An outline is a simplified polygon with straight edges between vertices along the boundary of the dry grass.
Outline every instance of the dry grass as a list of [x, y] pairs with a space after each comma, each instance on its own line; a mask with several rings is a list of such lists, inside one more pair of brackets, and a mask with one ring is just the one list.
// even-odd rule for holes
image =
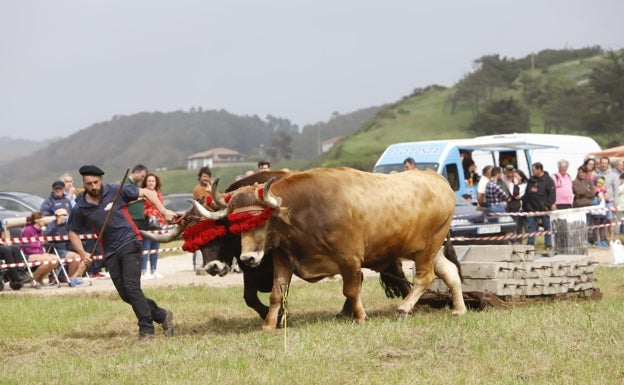
[[96, 294], [85, 296], [0, 296], [3, 317], [0, 344], [2, 371], [0, 384], [46, 383], [97, 384], [193, 384], [197, 383], [234, 384], [420, 384], [620, 384], [624, 379], [624, 370], [621, 365], [624, 355], [622, 324], [624, 317], [624, 288], [621, 279], [624, 268], [600, 267], [596, 274], [605, 297], [598, 301], [544, 303], [504, 310], [471, 311], [464, 317], [453, 317], [448, 309], [437, 310], [419, 306], [415, 314], [405, 319], [395, 319], [394, 312], [399, 300], [386, 300], [375, 279], [367, 279], [363, 291], [364, 303], [370, 318], [366, 325], [331, 319], [342, 303], [340, 281], [331, 281], [314, 284], [297, 284], [291, 288], [288, 306], [289, 314], [287, 330], [260, 332], [261, 320], [243, 304], [241, 288], [216, 288], [194, 287], [149, 290], [147, 294], [164, 306], [172, 308], [176, 315], [176, 337], [169, 339], [159, 336], [152, 341], [139, 343], [136, 339], [137, 327], [131, 309], [113, 294]]

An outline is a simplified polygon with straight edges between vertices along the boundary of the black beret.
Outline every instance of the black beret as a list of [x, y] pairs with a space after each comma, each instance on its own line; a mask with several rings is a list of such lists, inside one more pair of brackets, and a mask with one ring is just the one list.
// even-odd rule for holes
[[65, 187], [65, 183], [59, 179], [52, 184], [52, 188], [55, 189], [59, 188], [63, 188]]
[[80, 175], [85, 176], [99, 176], [104, 175], [104, 171], [101, 170], [101, 169], [94, 165], [83, 165], [79, 170]]

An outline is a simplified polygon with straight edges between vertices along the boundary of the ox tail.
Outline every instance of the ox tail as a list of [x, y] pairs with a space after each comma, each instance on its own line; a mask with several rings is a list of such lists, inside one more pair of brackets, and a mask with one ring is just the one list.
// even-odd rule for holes
[[461, 282], [465, 281], [464, 280], [461, 271], [461, 266], [454, 248], [452, 244], [450, 232], [447, 235], [444, 246], [444, 250], [443, 252], [445, 257], [454, 264], [456, 265]]
[[412, 287], [412, 283], [405, 277], [403, 270], [397, 271], [391, 268], [380, 272], [380, 284], [384, 290], [385, 294], [388, 298], [405, 298], [410, 291]]

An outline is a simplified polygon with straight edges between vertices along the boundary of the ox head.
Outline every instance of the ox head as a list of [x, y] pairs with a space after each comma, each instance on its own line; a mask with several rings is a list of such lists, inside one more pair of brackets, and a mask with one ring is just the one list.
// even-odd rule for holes
[[230, 232], [234, 234], [240, 234], [241, 240], [241, 247], [240, 262], [252, 267], [256, 267], [261, 263], [266, 251], [278, 245], [271, 235], [269, 222], [274, 212], [280, 212], [281, 198], [271, 195], [270, 188], [276, 178], [272, 178], [263, 185], [247, 187], [243, 187], [232, 193], [229, 203], [230, 213], [227, 218], [230, 222]]

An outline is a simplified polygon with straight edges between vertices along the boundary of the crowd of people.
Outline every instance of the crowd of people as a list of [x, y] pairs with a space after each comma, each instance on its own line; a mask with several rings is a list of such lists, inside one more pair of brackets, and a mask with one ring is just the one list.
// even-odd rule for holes
[[[589, 234], [589, 242], [597, 247], [608, 248], [611, 241], [615, 239], [616, 232], [623, 232], [622, 220], [624, 216], [624, 161], [618, 160], [613, 168], [608, 157], [602, 157], [598, 159], [588, 158], [576, 170], [576, 178], [569, 173], [569, 162], [563, 158], [557, 163], [558, 170], [551, 174], [543, 168], [542, 162], [535, 162], [532, 166], [532, 174], [529, 178], [510, 163], [502, 168], [488, 165], [483, 168], [477, 189], [477, 204], [485, 213], [508, 212], [539, 212], [600, 205], [605, 210], [587, 210], [587, 224], [592, 229]], [[528, 232], [527, 245], [535, 245], [535, 233], [540, 225], [547, 233], [544, 237], [544, 245], [547, 251], [552, 248], [551, 224], [549, 215], [513, 216], [518, 225], [517, 234]], [[512, 242], [520, 243], [522, 238], [517, 238]]]

